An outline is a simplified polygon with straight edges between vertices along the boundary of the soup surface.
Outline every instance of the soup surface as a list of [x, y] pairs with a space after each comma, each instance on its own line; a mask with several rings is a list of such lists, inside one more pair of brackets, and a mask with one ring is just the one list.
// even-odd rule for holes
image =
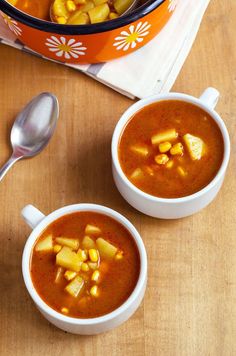
[[8, 0], [8, 2], [22, 11], [34, 17], [49, 21], [52, 16], [53, 21], [60, 24], [80, 25], [87, 24], [92, 24], [114, 19], [121, 15], [129, 8], [132, 3], [132, 0]]
[[60, 218], [48, 226], [36, 242], [32, 252], [31, 261], [31, 275], [34, 286], [40, 296], [47, 305], [59, 312], [69, 316], [81, 318], [91, 318], [104, 315], [116, 309], [130, 296], [138, 280], [140, 269], [140, 259], [137, 247], [131, 235], [122, 225], [111, 218], [101, 214], [90, 212], [76, 212]]
[[146, 106], [138, 112], [130, 119], [121, 135], [118, 150], [119, 159], [121, 167], [127, 178], [138, 188], [143, 191], [156, 197], [169, 198], [177, 198], [190, 195], [200, 190], [207, 185], [216, 175], [221, 165], [224, 151], [223, 137], [219, 128], [213, 119], [204, 111], [200, 108], [191, 104], [180, 101], [170, 100], [166, 100]]

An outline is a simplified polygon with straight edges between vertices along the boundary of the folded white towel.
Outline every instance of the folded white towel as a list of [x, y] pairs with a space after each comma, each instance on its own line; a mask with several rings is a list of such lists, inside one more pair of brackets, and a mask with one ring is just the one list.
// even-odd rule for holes
[[[174, 13], [169, 21], [160, 33], [150, 42], [145, 46], [133, 53], [125, 57], [106, 63], [87, 65], [67, 65], [92, 77], [96, 80], [127, 96], [133, 99], [136, 97], [141, 98], [154, 94], [165, 92], [170, 90], [191, 48], [198, 31], [202, 18], [210, 0], [178, 0], [178, 4]], [[18, 43], [15, 36], [7, 27], [0, 15], [0, 42], [34, 54], [36, 53]]]

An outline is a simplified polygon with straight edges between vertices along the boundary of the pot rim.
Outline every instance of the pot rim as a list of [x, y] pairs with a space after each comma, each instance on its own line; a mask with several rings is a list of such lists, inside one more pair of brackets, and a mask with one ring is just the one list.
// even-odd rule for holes
[[10, 4], [5, 0], [0, 0], [0, 10], [4, 12], [5, 14], [22, 23], [23, 24], [42, 31], [54, 33], [58, 34], [71, 35], [77, 35], [94, 34], [101, 33], [116, 29], [124, 26], [138, 20], [153, 11], [166, 1], [169, 0], [150, 0], [131, 13], [120, 17], [111, 21], [104, 22], [96, 24], [88, 25], [63, 25], [54, 23], [36, 18], [25, 13]]

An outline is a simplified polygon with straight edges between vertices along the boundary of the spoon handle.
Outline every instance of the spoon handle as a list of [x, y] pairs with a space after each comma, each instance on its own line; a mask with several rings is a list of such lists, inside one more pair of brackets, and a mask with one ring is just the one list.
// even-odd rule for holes
[[10, 158], [3, 166], [0, 170], [0, 181], [2, 180], [5, 175], [15, 162], [16, 162], [22, 157], [20, 156], [16, 157], [15, 155], [14, 157], [14, 153]]

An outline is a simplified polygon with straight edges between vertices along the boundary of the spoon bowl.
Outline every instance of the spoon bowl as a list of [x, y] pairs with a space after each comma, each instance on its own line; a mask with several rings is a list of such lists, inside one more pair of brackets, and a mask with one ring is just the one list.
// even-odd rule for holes
[[41, 152], [48, 143], [55, 129], [59, 113], [59, 106], [57, 98], [53, 94], [44, 92], [38, 95], [29, 102], [17, 116], [11, 131], [11, 143], [13, 150], [13, 154], [7, 163], [0, 170], [0, 180], [1, 180], [13, 164], [20, 159], [25, 158], [29, 158], [34, 156]]

